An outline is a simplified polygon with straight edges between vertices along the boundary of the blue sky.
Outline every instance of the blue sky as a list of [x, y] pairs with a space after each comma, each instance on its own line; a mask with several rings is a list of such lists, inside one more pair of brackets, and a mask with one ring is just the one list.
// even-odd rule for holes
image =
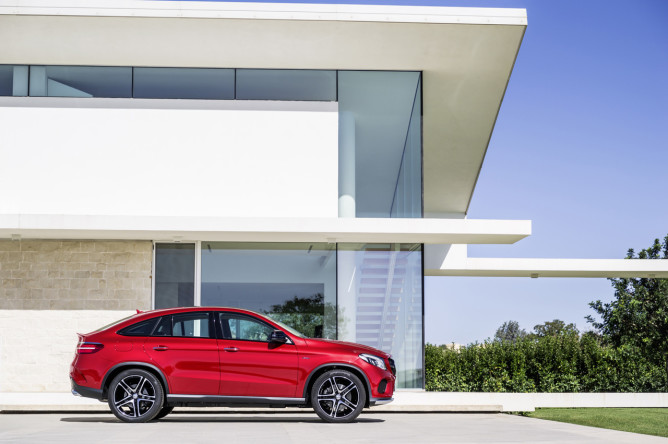
[[[469, 246], [469, 256], [482, 257], [622, 258], [630, 246], [639, 249], [649, 246], [654, 238], [668, 235], [668, 181], [665, 173], [668, 162], [668, 2], [664, 1], [534, 1], [464, 2], [459, 5], [526, 7], [529, 25], [508, 88], [469, 211], [469, 218], [532, 219], [533, 236], [509, 246]], [[606, 279], [426, 278], [425, 289], [426, 341], [436, 343], [451, 342], [466, 343], [490, 337], [504, 320], [517, 319], [525, 329], [554, 318], [576, 323], [581, 330], [588, 328], [583, 316], [592, 313], [586, 304], [594, 299], [611, 300], [613, 292]]]
[[[668, 0], [589, 0], [367, 1], [292, 1], [296, 3], [338, 3], [527, 8], [528, 28], [505, 97], [469, 211], [469, 218], [532, 219], [534, 235], [512, 246], [469, 246], [470, 257], [497, 257], [623, 258], [628, 248], [640, 249], [649, 246], [654, 239], [668, 234], [668, 93]], [[500, 323], [513, 318], [529, 331], [537, 323], [558, 318], [588, 328], [583, 316], [592, 313], [587, 304], [594, 299], [610, 300], [614, 292], [606, 279], [440, 278], [425, 278], [425, 322], [426, 340], [433, 343], [481, 341], [493, 335]]]

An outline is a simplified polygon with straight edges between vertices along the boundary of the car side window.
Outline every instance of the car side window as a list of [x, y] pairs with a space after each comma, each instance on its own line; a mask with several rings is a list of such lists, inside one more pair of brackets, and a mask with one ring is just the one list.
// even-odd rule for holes
[[274, 328], [266, 323], [248, 316], [238, 315], [227, 313], [221, 313], [220, 316], [223, 333], [223, 337], [226, 339], [253, 341], [258, 342], [270, 342], [270, 338]]
[[118, 332], [119, 335], [128, 336], [149, 336], [158, 320], [158, 318], [151, 319], [136, 323], [124, 328]]
[[171, 336], [171, 316], [162, 316], [159, 322], [152, 332], [152, 336]]
[[172, 318], [172, 337], [183, 337], [210, 338], [209, 319], [209, 314], [206, 312], [197, 312], [195, 313], [189, 313], [173, 315]]

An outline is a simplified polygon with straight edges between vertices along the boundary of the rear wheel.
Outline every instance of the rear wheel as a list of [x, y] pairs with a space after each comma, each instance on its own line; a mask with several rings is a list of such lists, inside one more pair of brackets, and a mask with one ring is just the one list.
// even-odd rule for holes
[[147, 371], [139, 369], [129, 369], [121, 372], [111, 382], [108, 392], [108, 403], [112, 412], [116, 417], [125, 422], [138, 423], [150, 421], [156, 417], [161, 411], [164, 398], [164, 392], [161, 384], [153, 374]]
[[311, 403], [315, 411], [320, 418], [328, 422], [341, 423], [350, 422], [354, 421], [361, 412], [364, 407], [366, 400], [366, 392], [363, 384], [357, 376], [350, 372], [343, 370], [330, 370], [316, 379], [311, 391]]

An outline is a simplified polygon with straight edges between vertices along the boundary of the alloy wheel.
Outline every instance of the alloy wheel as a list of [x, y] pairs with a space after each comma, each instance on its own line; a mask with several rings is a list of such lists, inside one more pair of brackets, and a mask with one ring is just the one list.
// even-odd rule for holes
[[163, 396], [163, 392], [162, 387], [155, 377], [150, 373], [139, 369], [125, 371], [116, 376], [110, 385], [108, 402], [113, 413], [120, 419], [127, 422], [145, 422], [154, 418], [162, 410]]
[[311, 401], [315, 411], [323, 419], [329, 422], [349, 422], [355, 419], [360, 413], [364, 406], [366, 393], [360, 380], [350, 372], [337, 370], [324, 373], [315, 383]]

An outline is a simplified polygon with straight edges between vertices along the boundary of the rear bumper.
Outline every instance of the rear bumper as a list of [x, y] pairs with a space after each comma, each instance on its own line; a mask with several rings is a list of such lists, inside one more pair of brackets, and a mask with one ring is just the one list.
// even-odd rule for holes
[[82, 386], [77, 384], [70, 378], [71, 382], [72, 394], [76, 396], [79, 396], [96, 399], [102, 401], [102, 389], [95, 389], [88, 387]]

